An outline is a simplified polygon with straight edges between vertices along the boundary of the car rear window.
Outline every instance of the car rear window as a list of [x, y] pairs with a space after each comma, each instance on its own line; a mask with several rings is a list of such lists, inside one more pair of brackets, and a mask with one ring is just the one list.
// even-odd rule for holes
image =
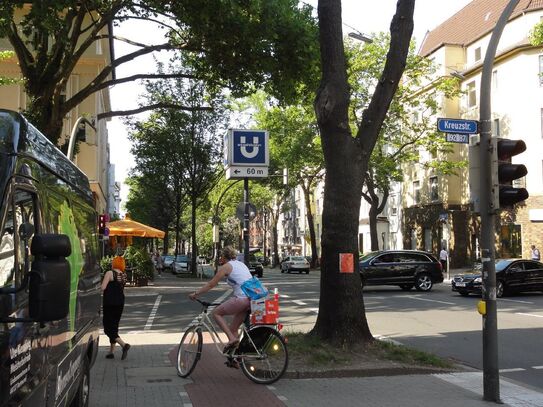
[[299, 256], [293, 256], [292, 255], [291, 260], [296, 261], [304, 261], [305, 259], [305, 257]]
[[403, 263], [418, 262], [429, 262], [429, 259], [425, 256], [420, 254], [414, 253], [398, 253], [397, 255], [398, 261]]

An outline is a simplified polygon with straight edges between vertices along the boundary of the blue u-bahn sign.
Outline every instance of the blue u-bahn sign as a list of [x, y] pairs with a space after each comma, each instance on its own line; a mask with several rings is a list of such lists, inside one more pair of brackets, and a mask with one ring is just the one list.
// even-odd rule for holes
[[225, 145], [226, 149], [225, 153], [225, 162], [226, 166], [269, 166], [269, 161], [268, 132], [264, 130], [241, 130], [231, 129], [228, 133]]
[[438, 131], [446, 133], [465, 134], [478, 134], [478, 121], [474, 120], [455, 119], [445, 118], [438, 118], [437, 123], [437, 127]]

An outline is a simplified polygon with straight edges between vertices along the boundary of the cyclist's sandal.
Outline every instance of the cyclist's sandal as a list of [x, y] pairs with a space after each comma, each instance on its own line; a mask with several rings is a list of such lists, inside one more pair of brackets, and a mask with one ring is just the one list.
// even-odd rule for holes
[[236, 349], [239, 344], [239, 340], [235, 340], [235, 341], [228, 343], [227, 344], [223, 350], [223, 353], [227, 353], [235, 349]]
[[239, 369], [240, 365], [239, 366], [239, 361], [236, 359], [229, 357], [227, 361], [225, 363], [226, 366], [232, 368]]

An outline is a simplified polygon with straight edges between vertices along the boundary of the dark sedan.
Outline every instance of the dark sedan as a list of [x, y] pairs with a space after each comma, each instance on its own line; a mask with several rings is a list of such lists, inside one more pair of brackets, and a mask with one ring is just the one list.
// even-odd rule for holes
[[374, 252], [364, 255], [361, 259], [359, 268], [363, 285], [396, 285], [405, 290], [409, 290], [414, 287], [419, 291], [430, 291], [435, 283], [439, 283], [443, 282], [442, 266], [435, 256], [428, 252], [413, 250], [391, 250]]
[[[496, 297], [501, 297], [508, 294], [516, 292], [535, 291], [543, 291], [543, 263], [537, 261], [517, 259], [500, 259], [495, 261], [496, 277]], [[458, 292], [461, 295], [466, 296], [472, 293], [478, 294], [482, 294], [482, 278], [480, 265], [473, 271], [478, 271], [475, 273], [454, 276], [452, 280], [452, 291]]]

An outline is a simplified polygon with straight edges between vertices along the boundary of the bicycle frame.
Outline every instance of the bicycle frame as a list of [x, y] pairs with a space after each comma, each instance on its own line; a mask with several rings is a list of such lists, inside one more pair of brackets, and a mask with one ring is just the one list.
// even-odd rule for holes
[[[226, 342], [223, 342], [217, 329], [210, 316], [208, 312], [208, 306], [188, 325], [187, 329], [193, 326], [197, 326], [204, 329], [209, 333], [218, 352], [225, 355], [221, 348], [221, 347], [226, 345]], [[247, 327], [245, 323], [243, 323], [240, 328], [241, 330], [241, 335], [239, 335], [240, 342], [246, 336], [254, 348], [258, 356], [261, 355], [251, 337], [248, 333], [253, 326]], [[268, 326], [272, 326], [276, 329], [278, 328], [272, 325], [265, 325]], [[257, 325], [260, 326], [265, 326], [263, 325]]]

